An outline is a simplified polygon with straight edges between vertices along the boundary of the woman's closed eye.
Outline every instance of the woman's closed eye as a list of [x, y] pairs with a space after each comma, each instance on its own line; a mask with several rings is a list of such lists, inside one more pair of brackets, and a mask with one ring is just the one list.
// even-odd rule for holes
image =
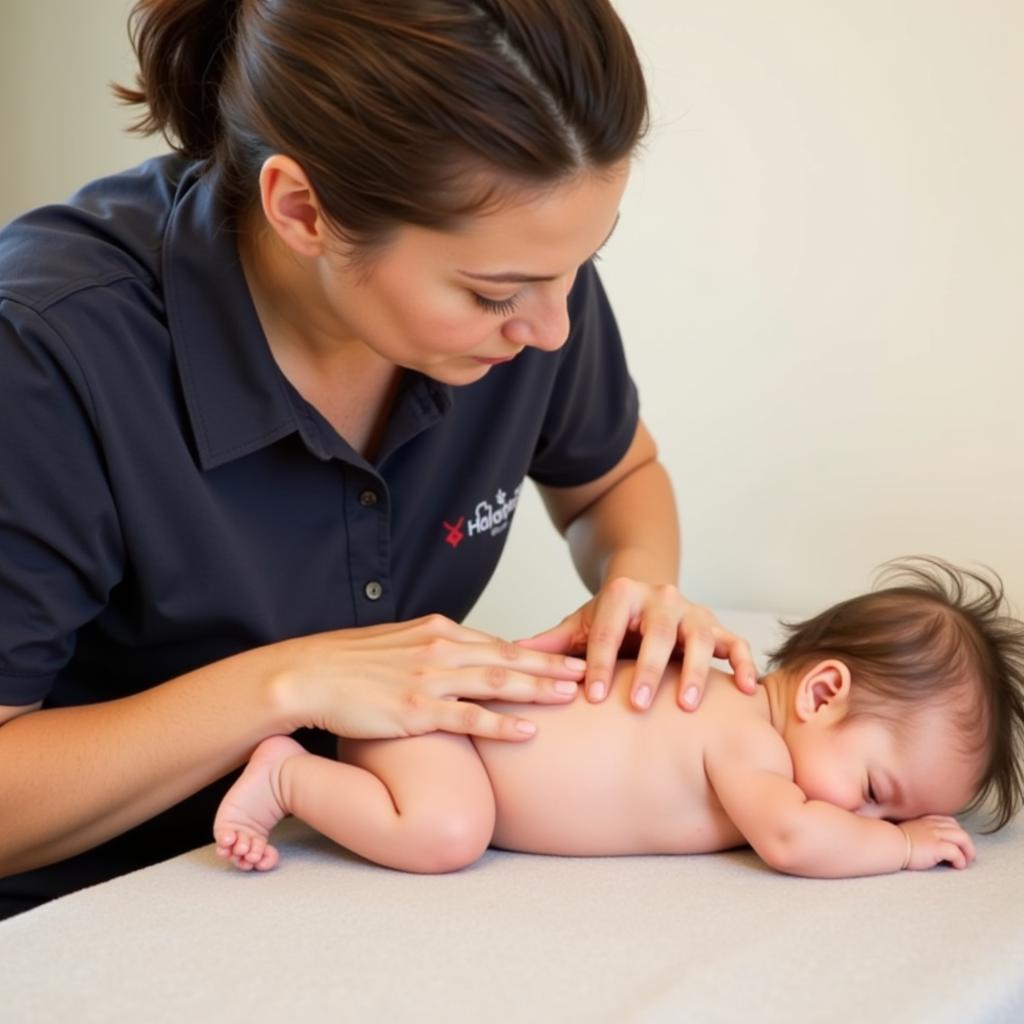
[[475, 292], [471, 292], [473, 298], [478, 305], [486, 311], [493, 314], [503, 316], [509, 316], [517, 309], [520, 295], [516, 294], [506, 299], [501, 300], [491, 299]]

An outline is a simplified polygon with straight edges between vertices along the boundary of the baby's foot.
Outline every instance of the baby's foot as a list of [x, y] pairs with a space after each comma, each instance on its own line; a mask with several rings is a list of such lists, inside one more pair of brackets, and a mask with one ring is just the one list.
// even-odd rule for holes
[[219, 857], [230, 858], [238, 869], [264, 871], [273, 868], [278, 860], [278, 850], [267, 842], [271, 829], [288, 814], [277, 797], [277, 778], [281, 764], [294, 755], [307, 753], [300, 744], [286, 736], [274, 736], [262, 742], [256, 749], [243, 773], [223, 798], [216, 814], [213, 829]]

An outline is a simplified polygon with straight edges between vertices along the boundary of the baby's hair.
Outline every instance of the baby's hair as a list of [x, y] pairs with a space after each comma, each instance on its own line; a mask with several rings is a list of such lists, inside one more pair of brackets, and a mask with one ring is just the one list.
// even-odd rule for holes
[[1024, 803], [1024, 623], [1012, 617], [1006, 605], [1002, 581], [995, 572], [960, 569], [938, 558], [921, 556], [883, 564], [873, 592], [844, 601], [805, 621], [783, 624], [789, 635], [769, 656], [772, 667], [796, 672], [830, 656], [846, 663], [856, 684], [851, 694], [851, 714], [886, 715], [885, 707], [919, 705], [925, 697], [953, 699], [964, 694], [964, 686], [974, 688], [981, 699], [971, 702], [959, 723], [974, 749], [986, 754], [975, 797], [966, 810], [974, 810], [993, 798], [993, 832], [1007, 825]]

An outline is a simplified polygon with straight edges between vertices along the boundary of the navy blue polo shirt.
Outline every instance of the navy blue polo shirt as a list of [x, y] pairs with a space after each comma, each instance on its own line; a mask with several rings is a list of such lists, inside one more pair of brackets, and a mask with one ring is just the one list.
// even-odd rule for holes
[[[636, 431], [637, 400], [610, 309], [593, 266], [582, 267], [569, 298], [571, 330], [567, 344], [555, 354], [529, 350], [468, 386], [453, 388], [407, 370], [374, 461], [362, 458], [288, 382], [272, 358], [241, 272], [233, 230], [209, 180], [185, 159], [169, 155], [86, 187], [65, 205], [42, 207], [0, 231], [0, 704], [80, 705], [129, 695], [244, 649], [314, 632], [408, 619], [433, 611], [461, 620], [479, 597], [499, 558], [525, 478], [556, 487], [588, 483], [620, 461]], [[93, 852], [0, 883], [0, 897], [38, 901], [209, 841], [212, 813], [229, 779]]]

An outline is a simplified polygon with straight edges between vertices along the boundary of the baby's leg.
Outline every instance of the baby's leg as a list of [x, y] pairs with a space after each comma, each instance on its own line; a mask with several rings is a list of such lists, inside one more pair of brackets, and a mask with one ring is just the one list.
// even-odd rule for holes
[[463, 736], [438, 733], [407, 739], [344, 743], [349, 764], [313, 756], [286, 737], [272, 737], [256, 749], [248, 767], [222, 803], [213, 826], [219, 852], [243, 869], [267, 870], [277, 862], [277, 851], [265, 842], [272, 826], [289, 812], [353, 852], [382, 864], [408, 871], [435, 872], [455, 870], [479, 858], [491, 840], [494, 824], [494, 800], [487, 774], [471, 742]]
[[[366, 787], [359, 790], [360, 805], [346, 808], [346, 816], [351, 822], [346, 840], [321, 830], [363, 857], [400, 870], [432, 873], [456, 870], [475, 861], [485, 852], [494, 834], [495, 804], [490, 779], [469, 737], [439, 732], [411, 738], [364, 741], [340, 740], [339, 745], [340, 767], [356, 775]], [[311, 788], [304, 788], [304, 797], [314, 798]], [[317, 827], [308, 817], [302, 819]]]

